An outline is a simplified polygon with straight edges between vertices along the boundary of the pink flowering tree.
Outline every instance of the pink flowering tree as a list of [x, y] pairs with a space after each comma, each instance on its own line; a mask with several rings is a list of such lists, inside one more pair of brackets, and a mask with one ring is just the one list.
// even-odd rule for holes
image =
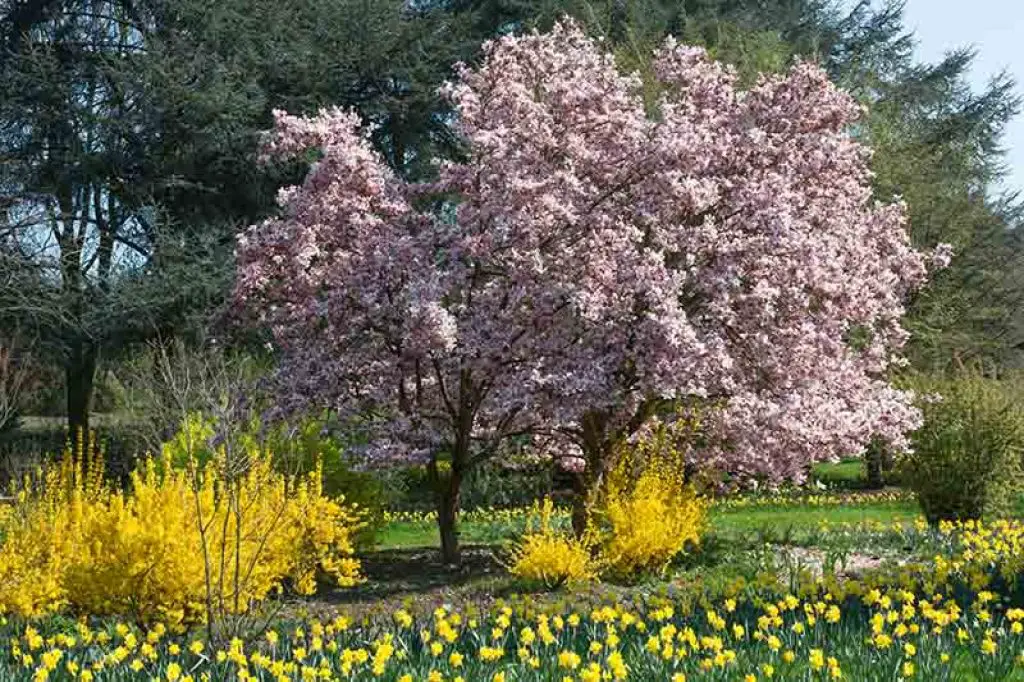
[[[546, 34], [504, 38], [486, 45], [479, 68], [463, 67], [448, 89], [468, 151], [466, 162], [442, 164], [434, 184], [407, 184], [396, 178], [367, 144], [356, 115], [334, 110], [306, 120], [280, 113], [265, 153], [277, 159], [316, 150], [320, 154], [303, 183], [281, 191], [282, 214], [250, 229], [240, 240], [237, 300], [271, 330], [281, 353], [285, 406], [330, 405], [367, 431], [367, 457], [375, 463], [425, 461], [437, 487], [443, 556], [458, 561], [456, 522], [460, 481], [476, 463], [494, 455], [513, 437], [528, 437], [578, 471], [580, 499], [602, 480], [616, 445], [680, 402], [716, 405], [695, 464], [773, 480], [800, 477], [810, 461], [860, 452], [874, 436], [899, 445], [920, 420], [909, 397], [884, 381], [907, 337], [900, 324], [905, 296], [924, 282], [929, 259], [909, 245], [903, 206], [876, 204], [869, 190], [868, 152], [848, 135], [861, 110], [818, 69], [806, 63], [743, 92], [732, 73], [699, 50], [668, 42], [654, 57], [660, 96], [646, 103], [638, 77], [618, 72], [612, 57], [569, 22]], [[941, 247], [930, 258], [939, 264], [949, 256]]]

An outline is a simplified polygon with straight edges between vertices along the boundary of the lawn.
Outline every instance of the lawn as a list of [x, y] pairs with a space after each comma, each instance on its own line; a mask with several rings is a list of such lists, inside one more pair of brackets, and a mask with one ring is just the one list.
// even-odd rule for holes
[[[704, 582], [724, 584], [737, 579], [752, 580], [765, 571], [793, 571], [800, 567], [814, 566], [816, 571], [830, 562], [870, 555], [873, 564], [913, 551], [914, 542], [907, 537], [919, 516], [918, 504], [898, 490], [872, 492], [818, 492], [727, 499], [711, 507], [705, 539], [659, 581], [646, 582], [644, 589]], [[360, 612], [384, 613], [405, 604], [469, 603], [490, 604], [496, 599], [527, 591], [536, 602], [564, 600], [564, 592], [537, 592], [509, 576], [504, 565], [509, 545], [526, 527], [531, 514], [529, 509], [467, 510], [460, 521], [460, 538], [465, 548], [463, 565], [456, 569], [442, 565], [437, 556], [439, 538], [435, 520], [428, 514], [402, 514], [386, 523], [377, 534], [375, 550], [362, 558], [368, 581], [355, 590], [332, 592], [330, 602], [342, 602]], [[637, 588], [601, 587], [601, 591], [629, 594]], [[556, 515], [557, 524], [569, 528], [568, 511]]]
[[[753, 503], [748, 506], [729, 507], [725, 505], [711, 508], [708, 530], [723, 537], [733, 537], [758, 533], [770, 538], [804, 538], [816, 534], [823, 525], [857, 524], [870, 521], [884, 524], [912, 521], [921, 514], [915, 501], [907, 499], [896, 501], [865, 502], [846, 505], [837, 505]], [[525, 528], [527, 514], [497, 514], [491, 519], [485, 514], [469, 514], [459, 527], [462, 541], [472, 544], [498, 545], [517, 536]], [[427, 547], [438, 547], [439, 539], [436, 525], [431, 518], [413, 521], [391, 521], [382, 528], [377, 538], [378, 546], [384, 549]]]

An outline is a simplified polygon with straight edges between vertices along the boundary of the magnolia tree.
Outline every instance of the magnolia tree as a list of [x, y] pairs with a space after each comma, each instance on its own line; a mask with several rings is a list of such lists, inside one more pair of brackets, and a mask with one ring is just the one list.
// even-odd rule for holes
[[905, 296], [925, 281], [929, 259], [939, 264], [949, 257], [945, 246], [926, 256], [909, 245], [903, 206], [874, 203], [869, 187], [868, 152], [848, 135], [861, 110], [816, 67], [802, 63], [743, 92], [729, 69], [711, 61], [704, 51], [668, 42], [653, 56], [659, 96], [650, 103], [637, 76], [618, 72], [613, 57], [569, 22], [548, 33], [504, 38], [486, 45], [479, 68], [462, 67], [446, 90], [456, 107], [467, 160], [439, 165], [437, 182], [416, 185], [398, 180], [372, 150], [356, 115], [333, 109], [310, 119], [276, 113], [277, 127], [264, 148], [269, 159], [319, 152], [304, 184], [281, 191], [282, 214], [250, 229], [240, 240], [237, 301], [269, 327], [281, 352], [282, 407], [330, 406], [366, 430], [370, 463], [425, 462], [438, 486], [438, 513], [444, 557], [458, 560], [456, 520], [460, 482], [470, 468], [516, 437], [527, 438], [577, 471], [581, 494], [600, 483], [615, 447], [676, 401], [714, 405], [697, 463], [775, 480], [800, 476], [811, 460], [859, 452], [875, 436], [899, 445], [920, 420], [908, 397], [883, 378], [907, 338], [900, 322]]

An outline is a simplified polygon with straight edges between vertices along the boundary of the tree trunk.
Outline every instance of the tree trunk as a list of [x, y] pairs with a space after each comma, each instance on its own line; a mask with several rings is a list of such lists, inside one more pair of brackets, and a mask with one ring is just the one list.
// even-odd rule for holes
[[441, 545], [442, 562], [448, 565], [459, 565], [461, 561], [461, 552], [459, 542], [457, 524], [460, 499], [461, 480], [463, 475], [462, 467], [453, 461], [451, 468], [446, 477], [439, 471], [436, 460], [432, 460], [428, 467], [431, 480], [435, 488], [437, 505], [437, 516]]
[[884, 443], [877, 441], [873, 441], [869, 445], [865, 453], [865, 463], [867, 483], [868, 487], [874, 489], [879, 489], [885, 486], [885, 475], [892, 467], [892, 458], [887, 447]]
[[586, 530], [588, 518], [587, 506], [588, 498], [588, 488], [584, 472], [573, 475], [573, 485], [572, 526], [574, 534], [578, 538], [582, 538]]
[[868, 487], [874, 489], [878, 489], [882, 487], [884, 482], [883, 479], [882, 464], [880, 454], [876, 451], [868, 451], [866, 458], [866, 474]]
[[580, 538], [585, 534], [589, 515], [588, 506], [596, 492], [602, 487], [613, 452], [614, 443], [606, 431], [606, 417], [599, 413], [588, 413], [582, 419], [582, 440], [581, 444], [582, 454], [585, 461], [585, 469], [573, 477], [573, 490], [574, 494], [572, 516], [572, 524], [575, 535]]
[[438, 518], [441, 543], [442, 561], [448, 565], [458, 565], [461, 561], [461, 555], [457, 527], [458, 499], [458, 490], [451, 490], [449, 485], [442, 493], [439, 500]]
[[87, 441], [89, 433], [89, 415], [93, 393], [97, 356], [96, 348], [88, 342], [76, 342], [65, 364], [66, 399], [68, 427], [73, 446], [77, 449], [78, 445]]

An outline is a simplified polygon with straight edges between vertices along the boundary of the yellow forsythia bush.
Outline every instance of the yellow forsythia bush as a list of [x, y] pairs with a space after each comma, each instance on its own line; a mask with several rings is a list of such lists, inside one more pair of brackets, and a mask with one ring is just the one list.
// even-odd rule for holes
[[510, 572], [519, 577], [539, 581], [549, 586], [594, 579], [599, 575], [627, 581], [643, 575], [661, 572], [691, 544], [698, 544], [706, 524], [708, 504], [685, 479], [683, 457], [673, 444], [672, 434], [666, 429], [661, 429], [636, 444], [623, 444], [615, 454], [615, 464], [590, 502], [587, 528], [582, 539], [552, 527], [553, 504], [549, 498], [534, 512], [540, 521], [536, 526], [531, 522], [511, 552]]
[[695, 418], [677, 420], [673, 425], [657, 425], [635, 443], [623, 442], [615, 453], [613, 465], [590, 503], [590, 525], [595, 526], [601, 535], [600, 560], [609, 576], [622, 580], [629, 580], [642, 575], [660, 573], [691, 544], [698, 544], [706, 525], [708, 501], [698, 494], [686, 477], [685, 446], [700, 429]]
[[637, 477], [630, 476], [627, 460], [615, 467], [608, 478], [595, 511], [596, 519], [602, 526], [601, 561], [609, 574], [622, 579], [663, 571], [671, 561], [685, 550], [687, 543], [698, 543], [706, 523], [707, 501], [684, 482], [681, 469], [668, 458], [654, 457], [647, 462]]
[[526, 532], [512, 550], [508, 570], [515, 576], [544, 584], [548, 587], [585, 582], [595, 579], [597, 575], [597, 566], [592, 557], [592, 538], [588, 535], [579, 539], [566, 532], [553, 528], [551, 522], [555, 507], [549, 497], [543, 503], [534, 505], [534, 513], [527, 525]]
[[148, 459], [133, 475], [127, 491], [112, 490], [101, 482], [102, 464], [69, 455], [24, 486], [13, 509], [0, 528], [0, 611], [31, 617], [69, 607], [88, 614], [129, 614], [141, 621], [198, 621], [210, 614], [240, 613], [287, 586], [304, 595], [314, 591], [319, 575], [346, 587], [360, 581], [358, 561], [353, 558], [352, 535], [361, 525], [359, 512], [323, 495], [319, 468], [303, 477], [290, 477], [273, 470], [269, 453], [247, 452], [242, 471], [226, 478], [222, 451], [204, 464], [174, 468], [169, 447], [158, 460]]

